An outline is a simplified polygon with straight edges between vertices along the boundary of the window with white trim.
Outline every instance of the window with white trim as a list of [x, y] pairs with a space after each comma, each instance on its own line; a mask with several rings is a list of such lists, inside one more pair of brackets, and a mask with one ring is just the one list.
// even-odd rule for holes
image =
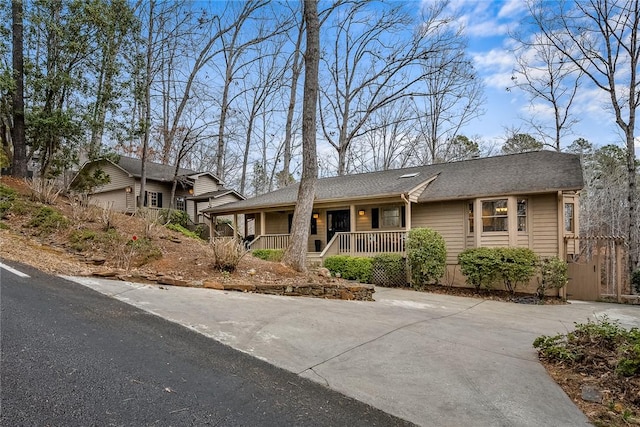
[[177, 197], [176, 200], [176, 210], [183, 211], [183, 212], [186, 211], [186, 202], [184, 197]]
[[565, 213], [564, 219], [565, 225], [565, 232], [575, 232], [575, 210], [574, 212], [575, 207], [574, 203], [564, 203]]

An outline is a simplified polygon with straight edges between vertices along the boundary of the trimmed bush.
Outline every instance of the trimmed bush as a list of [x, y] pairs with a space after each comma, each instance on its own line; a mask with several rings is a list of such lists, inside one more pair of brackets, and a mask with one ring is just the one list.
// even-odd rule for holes
[[405, 286], [407, 281], [406, 268], [406, 260], [399, 254], [380, 254], [372, 258], [372, 280], [373, 284], [382, 286], [399, 287]]
[[284, 250], [280, 249], [256, 249], [252, 251], [252, 255], [255, 257], [266, 261], [279, 262], [281, 261], [284, 254]]
[[514, 294], [518, 285], [527, 283], [532, 279], [536, 272], [536, 267], [539, 260], [538, 256], [530, 248], [514, 247], [507, 248], [494, 248], [497, 253], [500, 260], [499, 269], [499, 274], [505, 286], [505, 289], [511, 293]]
[[443, 277], [446, 269], [446, 248], [444, 239], [439, 233], [432, 229], [426, 228], [417, 228], [409, 231], [407, 241], [407, 259], [411, 273], [411, 285], [417, 288], [421, 288], [425, 285], [433, 282], [438, 283], [439, 279]]
[[372, 259], [364, 257], [355, 257], [344, 255], [338, 255], [336, 256], [327, 257], [324, 261], [324, 267], [331, 271], [334, 275], [339, 273], [341, 277], [350, 280], [356, 280], [362, 283], [371, 283], [372, 279]]
[[552, 289], [560, 289], [566, 285], [568, 281], [568, 266], [566, 262], [556, 257], [544, 258], [539, 262], [538, 267], [540, 275], [538, 282], [537, 294], [540, 299], [543, 299], [547, 290]]
[[492, 248], [471, 248], [461, 252], [458, 256], [458, 260], [462, 274], [465, 275], [467, 283], [473, 286], [478, 290], [482, 287], [491, 288], [497, 278], [499, 273], [500, 259], [497, 251]]

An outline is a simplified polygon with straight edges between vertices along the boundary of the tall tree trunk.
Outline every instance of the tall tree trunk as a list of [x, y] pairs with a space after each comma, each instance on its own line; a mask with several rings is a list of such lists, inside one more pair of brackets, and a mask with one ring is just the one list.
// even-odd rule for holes
[[151, 99], [151, 91], [153, 51], [153, 30], [155, 0], [151, 0], [149, 4], [149, 25], [147, 39], [147, 46], [144, 82], [144, 122], [144, 126], [143, 143], [141, 153], [141, 172], [140, 191], [137, 204], [137, 208], [143, 208], [146, 189], [146, 165], [148, 148], [150, 136], [151, 114], [151, 109], [150, 105]]
[[304, 0], [304, 17], [306, 29], [305, 76], [302, 127], [303, 158], [302, 175], [298, 193], [297, 203], [295, 208], [289, 245], [283, 257], [284, 264], [298, 271], [306, 271], [306, 261], [308, 249], [308, 241], [310, 229], [310, 222], [315, 194], [315, 188], [318, 172], [316, 148], [316, 119], [318, 92], [318, 74], [320, 50], [319, 32], [320, 26], [317, 9], [318, 5], [317, 0]]
[[13, 77], [15, 86], [13, 94], [13, 125], [11, 134], [13, 146], [13, 164], [12, 175], [16, 177], [24, 178], [28, 177], [25, 132], [24, 91], [24, 77], [23, 66], [24, 62], [23, 41], [23, 4], [22, 0], [12, 0], [12, 49]]

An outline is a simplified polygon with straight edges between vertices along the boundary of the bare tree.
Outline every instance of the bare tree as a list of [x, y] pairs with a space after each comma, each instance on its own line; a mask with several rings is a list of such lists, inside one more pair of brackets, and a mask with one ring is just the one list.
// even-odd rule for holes
[[310, 230], [309, 223], [312, 213], [318, 170], [316, 150], [316, 117], [318, 94], [318, 74], [320, 55], [320, 24], [318, 16], [318, 0], [304, 0], [304, 8], [303, 12], [306, 29], [305, 73], [302, 130], [303, 138], [303, 166], [296, 207], [293, 216], [290, 242], [283, 256], [283, 263], [299, 271], [306, 271], [306, 264], [308, 239]]
[[578, 121], [570, 112], [576, 95], [580, 87], [582, 72], [570, 61], [565, 61], [562, 54], [546, 40], [544, 36], [538, 33], [526, 38], [518, 36], [513, 37], [522, 45], [517, 51], [517, 64], [512, 79], [514, 86], [524, 91], [529, 95], [531, 106], [535, 107], [536, 101], [541, 101], [553, 110], [553, 126], [547, 126], [544, 121], [536, 118], [536, 113], [526, 120], [537, 132], [542, 139], [544, 144], [556, 150], [561, 152], [561, 140]]
[[640, 260], [640, 239], [637, 232], [638, 216], [638, 192], [636, 191], [637, 177], [634, 140], [636, 121], [636, 111], [640, 102], [639, 82], [637, 73], [640, 59], [640, 44], [638, 38], [638, 32], [640, 25], [640, 0], [583, 0], [585, 1], [564, 2], [559, 5], [538, 1], [530, 3], [530, 11], [535, 27], [562, 56], [564, 60], [572, 62], [592, 84], [606, 93], [615, 117], [616, 123], [624, 135], [626, 146], [628, 220], [627, 237], [629, 246], [628, 263], [630, 274], [638, 267]]
[[348, 9], [336, 14], [335, 23], [328, 31], [333, 41], [323, 56], [328, 81], [322, 83], [320, 114], [321, 126], [324, 137], [338, 153], [338, 175], [345, 174], [347, 157], [353, 140], [375, 129], [364, 126], [373, 112], [400, 99], [427, 95], [423, 82], [427, 74], [440, 71], [424, 66], [427, 59], [451, 45], [456, 36], [451, 31], [450, 20], [445, 15], [445, 3], [441, 2], [430, 5], [418, 26], [414, 14], [408, 12], [403, 4], [396, 3], [372, 9], [367, 1], [344, 6]]
[[452, 161], [456, 156], [454, 147], [449, 147], [449, 142], [454, 141], [463, 126], [484, 113], [482, 106], [484, 101], [482, 80], [478, 79], [471, 61], [466, 54], [466, 43], [461, 34], [461, 28], [457, 32], [452, 34], [452, 40], [446, 48], [431, 53], [428, 58], [424, 60], [425, 74], [424, 81], [426, 88], [427, 96], [413, 98], [413, 107], [423, 145], [420, 155], [423, 164]]

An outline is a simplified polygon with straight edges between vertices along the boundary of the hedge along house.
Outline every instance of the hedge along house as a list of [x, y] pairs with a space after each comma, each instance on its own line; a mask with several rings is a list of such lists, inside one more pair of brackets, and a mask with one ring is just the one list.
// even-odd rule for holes
[[[450, 272], [455, 271], [458, 254], [467, 248], [482, 247], [529, 247], [541, 256], [557, 256], [563, 259], [577, 251], [577, 240], [566, 240], [572, 244], [565, 243], [565, 237], [575, 237], [578, 229], [578, 192], [584, 185], [579, 157], [570, 154], [547, 151], [540, 151], [400, 169], [318, 179], [308, 245], [310, 263], [320, 263], [327, 256], [341, 254], [360, 256], [373, 256], [379, 253], [404, 253], [406, 232], [412, 228], [428, 227], [436, 230], [444, 237], [447, 249], [447, 264]], [[244, 215], [245, 221], [253, 222], [255, 233], [251, 238], [250, 248], [273, 249], [285, 248], [288, 243], [291, 222], [299, 185], [293, 185], [261, 196], [204, 210], [212, 215]], [[462, 282], [464, 278], [459, 273], [456, 282]]]
[[[133, 158], [120, 156], [117, 163], [107, 158], [85, 163], [71, 184], [72, 188], [83, 172], [91, 174], [95, 170], [100, 169], [110, 178], [108, 183], [91, 190], [88, 197], [91, 203], [104, 206], [111, 205], [114, 210], [127, 213], [134, 213], [137, 208], [137, 200], [140, 190], [142, 160]], [[173, 208], [187, 213], [192, 222], [198, 224], [207, 222], [202, 212], [204, 209], [245, 199], [242, 195], [233, 190], [225, 188], [223, 182], [213, 174], [209, 172], [198, 172], [188, 169], [180, 168], [177, 177], [177, 183]], [[169, 200], [171, 193], [175, 171], [175, 166], [147, 162], [144, 206], [153, 209], [166, 209], [171, 205]]]

